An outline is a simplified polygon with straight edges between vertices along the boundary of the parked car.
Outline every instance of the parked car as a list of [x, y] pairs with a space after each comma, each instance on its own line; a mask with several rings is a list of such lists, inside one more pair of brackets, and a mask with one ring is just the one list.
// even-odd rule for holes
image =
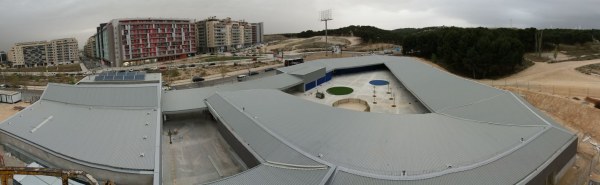
[[216, 65], [216, 63], [210, 63], [207, 65], [212, 66]]
[[189, 64], [188, 67], [196, 67], [196, 65], [194, 64]]
[[253, 71], [248, 74], [251, 76], [258, 75], [259, 73], [255, 71]]
[[184, 65], [181, 65], [177, 67], [181, 68], [186, 68], [188, 66]]
[[205, 79], [201, 77], [197, 76], [195, 76], [192, 78], [192, 82], [198, 82], [205, 81]]
[[265, 71], [263, 72], [267, 72], [275, 70], [274, 68], [268, 68], [263, 70]]
[[248, 76], [246, 75], [238, 75], [237, 78], [238, 81], [242, 81]]

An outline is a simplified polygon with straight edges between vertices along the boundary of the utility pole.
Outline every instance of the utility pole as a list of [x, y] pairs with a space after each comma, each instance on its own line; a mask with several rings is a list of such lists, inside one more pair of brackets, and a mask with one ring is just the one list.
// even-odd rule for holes
[[543, 38], [543, 30], [539, 30], [539, 31], [540, 32], [536, 31], [535, 36], [535, 50], [538, 54], [538, 57], [541, 57], [542, 48]]
[[[326, 43], [325, 47], [328, 47], [328, 21], [333, 20], [332, 17], [332, 11], [333, 10], [329, 9], [320, 12], [320, 20], [325, 22], [325, 39]], [[326, 57], [328, 53], [328, 52], [327, 48], [326, 51]]]

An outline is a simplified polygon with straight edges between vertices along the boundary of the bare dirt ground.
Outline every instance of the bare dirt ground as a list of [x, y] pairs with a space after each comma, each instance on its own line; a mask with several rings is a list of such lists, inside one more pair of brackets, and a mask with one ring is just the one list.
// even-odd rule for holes
[[[294, 38], [278, 41], [275, 43], [267, 46], [266, 50], [269, 51], [277, 50], [279, 49], [287, 51], [293, 51], [297, 52], [301, 50], [313, 48], [321, 48], [325, 46], [325, 36], [314, 36], [316, 37], [304, 38]], [[353, 46], [361, 44], [361, 39], [357, 37], [346, 37], [332, 36], [328, 36], [327, 42], [330, 44], [348, 46]]]
[[20, 111], [13, 108], [16, 106], [26, 107], [30, 105], [29, 103], [25, 103], [21, 101], [21, 102], [14, 104], [10, 104], [0, 103], [0, 122], [4, 121], [5, 120], [11, 116]]
[[351, 110], [362, 112], [366, 110], [367, 108], [367, 106], [363, 104], [350, 102], [348, 103], [346, 103], [338, 105], [337, 107], [340, 108]]
[[600, 110], [582, 104], [578, 101], [560, 96], [521, 89], [509, 87], [504, 89], [523, 95], [527, 101], [541, 110], [568, 129], [579, 136], [578, 151], [575, 163], [560, 181], [559, 184], [580, 184], [587, 181], [587, 174], [591, 172], [592, 176], [600, 176], [600, 170], [597, 161], [591, 162], [593, 157], [597, 157], [597, 152], [591, 144], [583, 142], [585, 135], [590, 136], [593, 142], [600, 141], [600, 127], [596, 126], [600, 124]]
[[348, 50], [353, 51], [363, 52], [374, 51], [379, 51], [393, 48], [394, 46], [393, 44], [381, 43], [376, 43], [370, 44], [362, 43], [364, 44], [353, 46], [354, 47], [349, 47]]
[[320, 59], [337, 58], [343, 58], [352, 57], [355, 55], [353, 54], [348, 53], [336, 54], [330, 54], [332, 53], [325, 54], [325, 52], [318, 52], [320, 53], [315, 53], [309, 54], [305, 56], [305, 61], [311, 61]]
[[[587, 182], [589, 173], [594, 180], [600, 180], [600, 165], [598, 165], [598, 153], [591, 144], [582, 142], [584, 135], [589, 135], [595, 143], [600, 141], [600, 110], [593, 107], [581, 100], [586, 96], [600, 96], [600, 77], [583, 74], [575, 70], [575, 68], [587, 65], [600, 63], [600, 60], [590, 60], [588, 61], [578, 61], [555, 63], [540, 63], [536, 62], [535, 65], [521, 72], [505, 78], [496, 80], [478, 80], [481, 82], [492, 85], [524, 95], [525, 99], [571, 131], [577, 134], [579, 138], [578, 149], [575, 164], [567, 171], [565, 175], [558, 183], [562, 185], [581, 184]], [[445, 70], [431, 61], [421, 59], [420, 61], [427, 64], [442, 70]]]
[[[540, 92], [545, 92], [570, 97], [576, 97], [583, 98], [588, 96], [593, 97], [600, 97], [600, 76], [597, 76], [584, 74], [576, 70], [576, 68], [592, 64], [600, 64], [600, 59], [595, 60], [581, 61], [573, 61], [556, 63], [534, 62], [536, 64], [516, 74], [503, 78], [493, 80], [491, 79], [476, 80], [482, 83], [495, 86], [523, 88]], [[439, 69], [446, 71], [444, 68], [428, 60], [419, 58], [420, 61]]]
[[[332, 36], [328, 36], [328, 43], [336, 45], [341, 45], [346, 46], [348, 50], [355, 51], [369, 51], [378, 50], [390, 48], [393, 44], [379, 43], [364, 43], [360, 37], [352, 37]], [[288, 51], [297, 51], [304, 49], [309, 49], [306, 47], [313, 46], [320, 46], [317, 44], [321, 44], [325, 43], [325, 36], [314, 36], [316, 37], [304, 38], [294, 38], [283, 40], [278, 41], [275, 43], [267, 46], [267, 51], [271, 51], [281, 49]]]
[[600, 77], [596, 76], [588, 75], [579, 72], [574, 68], [587, 65], [600, 63], [600, 60], [591, 60], [587, 61], [576, 61], [556, 63], [538, 63], [521, 72], [508, 77], [496, 80], [478, 80], [481, 82], [492, 85], [501, 85], [524, 87], [531, 89], [535, 89], [539, 91], [550, 92], [565, 96], [573, 96], [584, 97], [589, 96], [596, 97], [600, 97]]

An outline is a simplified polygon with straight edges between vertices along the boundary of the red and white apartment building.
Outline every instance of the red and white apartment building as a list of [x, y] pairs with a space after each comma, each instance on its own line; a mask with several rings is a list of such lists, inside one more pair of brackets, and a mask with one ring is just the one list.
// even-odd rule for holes
[[117, 67], [137, 65], [184, 58], [194, 55], [197, 50], [195, 29], [194, 22], [189, 19], [166, 19], [144, 18], [137, 18], [135, 19], [115, 19], [99, 28], [97, 39], [100, 58], [107, 64], [113, 67]]

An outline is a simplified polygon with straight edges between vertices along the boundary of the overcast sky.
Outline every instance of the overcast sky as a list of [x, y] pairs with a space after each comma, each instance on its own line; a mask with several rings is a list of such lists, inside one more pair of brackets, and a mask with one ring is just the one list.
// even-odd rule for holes
[[315, 30], [323, 29], [323, 24], [319, 22], [319, 10], [333, 9], [333, 20], [329, 25], [330, 29], [352, 25], [370, 25], [386, 29], [392, 29], [409, 27], [446, 26], [475, 27], [479, 26], [490, 27], [509, 27], [512, 23], [514, 27], [577, 28], [600, 28], [600, 0], [327, 0], [169, 0], [0, 0], [0, 50], [7, 50], [16, 42], [47, 40], [69, 37], [78, 38], [81, 48], [89, 36], [93, 35], [98, 24], [117, 18], [148, 17], [165, 17], [203, 19], [213, 15], [222, 18], [244, 19], [250, 22], [264, 22], [266, 34], [297, 32], [310, 29]]

